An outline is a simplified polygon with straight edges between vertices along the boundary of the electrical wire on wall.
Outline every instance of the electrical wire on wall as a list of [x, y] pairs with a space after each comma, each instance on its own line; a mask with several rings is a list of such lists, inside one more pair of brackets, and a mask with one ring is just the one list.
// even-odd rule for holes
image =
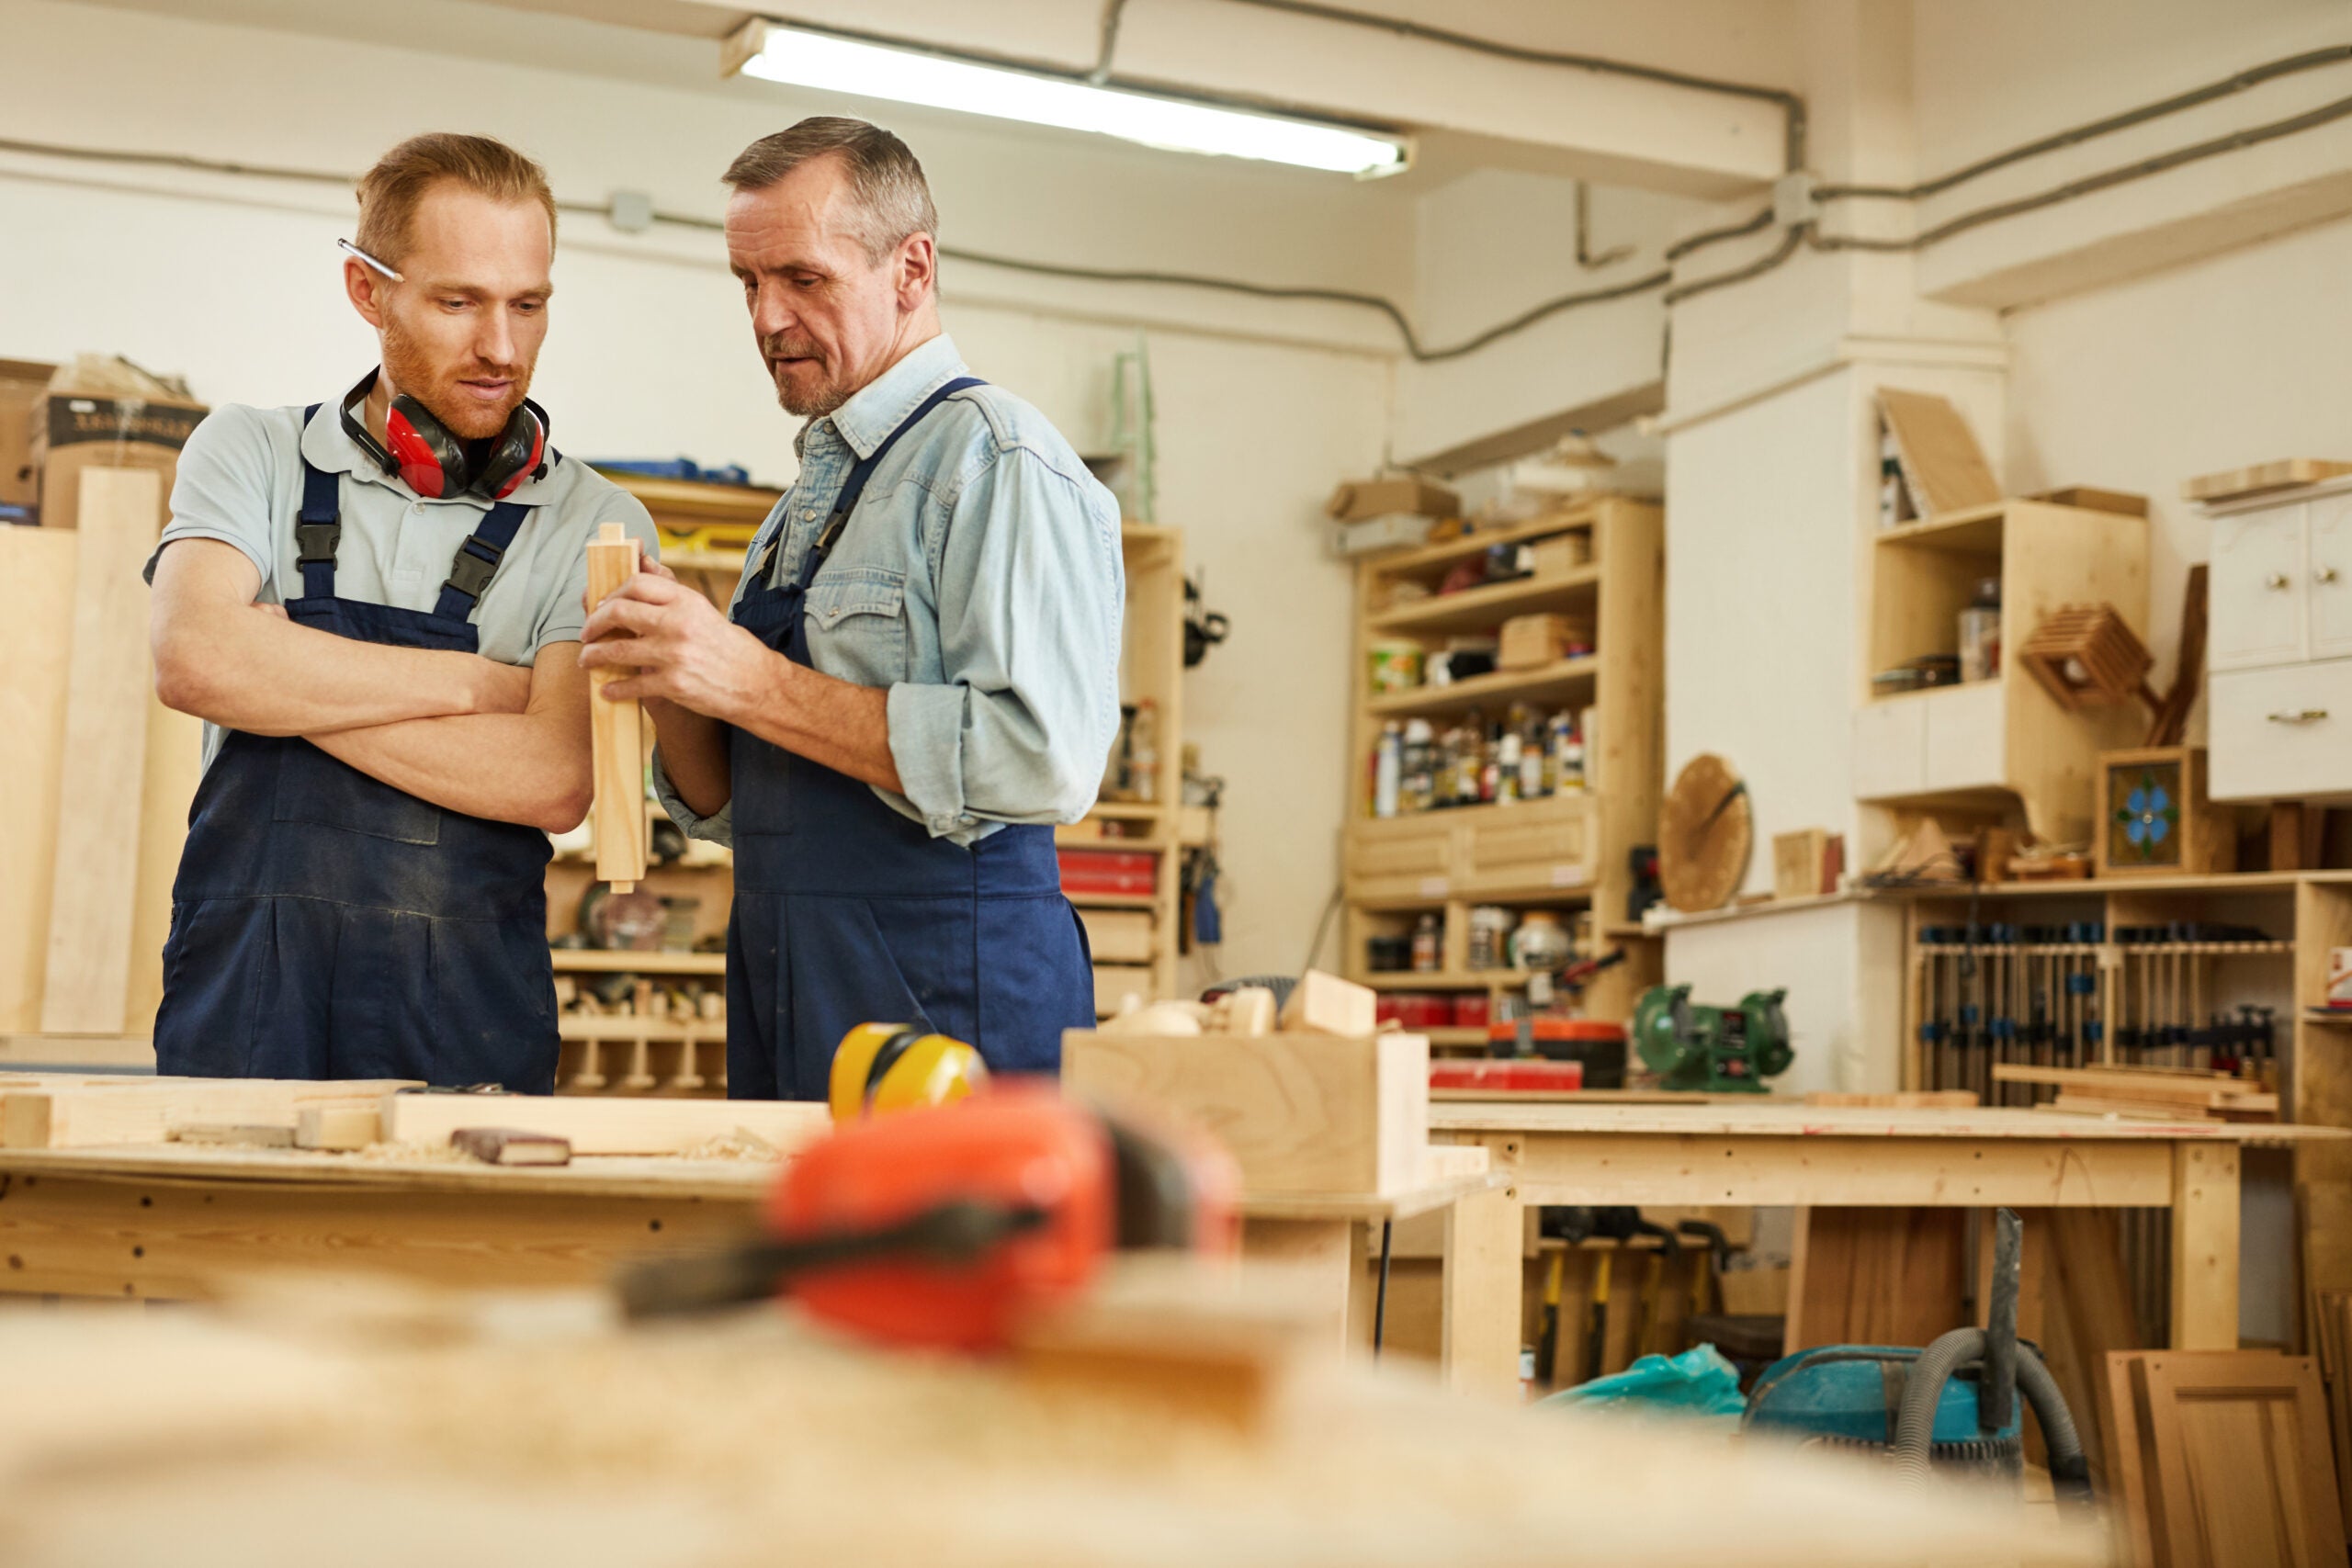
[[[1816, 216], [1786, 223], [1774, 248], [1744, 265], [1679, 282], [1675, 265], [1702, 249], [1767, 231], [1777, 220], [1770, 206], [1743, 220], [1688, 236], [1665, 250], [1662, 266], [1622, 282], [1561, 294], [1451, 344], [1426, 344], [1403, 308], [1384, 296], [1355, 290], [1269, 284], [1221, 276], [1159, 269], [1096, 267], [941, 245], [942, 257], [971, 265], [1068, 280], [1194, 288], [1272, 300], [1328, 303], [1376, 311], [1395, 326], [1408, 358], [1425, 364], [1460, 358], [1569, 310], [1659, 290], [1668, 306], [1775, 272], [1803, 247], [1819, 251], [1915, 252], [1974, 229], [2352, 117], [2352, 97], [2066, 181], [2043, 191], [1962, 212], [1901, 240], [1823, 232]], [[2199, 87], [2037, 139], [1912, 186], [1822, 185], [1810, 193], [1816, 206], [1856, 200], [1917, 201], [1994, 172], [2225, 98], [2281, 77], [2352, 61], [2350, 44], [2316, 50], [2249, 67]], [[1774, 103], [1785, 110], [1790, 168], [1800, 171], [1806, 130], [1803, 100], [1782, 90], [1563, 51], [1534, 49], [1306, 0], [1225, 0], [1231, 4], [1390, 32], [1417, 41], [1525, 62], [1610, 74]], [[352, 186], [352, 175], [153, 152], [106, 149], [0, 137], [0, 152], [88, 162], [178, 168], [196, 173]], [[1126, 0], [1109, 0], [1103, 16], [1101, 62], [1084, 79], [1106, 81]], [[650, 222], [703, 231], [722, 230], [716, 219], [650, 209]], [[612, 204], [559, 200], [560, 211], [612, 217]]]

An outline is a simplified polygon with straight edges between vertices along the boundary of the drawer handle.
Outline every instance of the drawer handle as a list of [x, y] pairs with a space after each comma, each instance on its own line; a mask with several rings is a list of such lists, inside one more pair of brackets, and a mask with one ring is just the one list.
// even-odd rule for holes
[[2273, 572], [2267, 576], [2265, 581], [2267, 588], [2274, 590], [2285, 590], [2289, 585], [2290, 580], [2285, 573]]
[[2338, 575], [2336, 569], [2332, 566], [2323, 566], [2314, 573], [2316, 581], [2324, 584], [2335, 582]]
[[2270, 722], [2292, 725], [2303, 725], [2327, 717], [2327, 709], [2304, 709], [2291, 712], [2277, 712], [2269, 714], [2267, 717]]

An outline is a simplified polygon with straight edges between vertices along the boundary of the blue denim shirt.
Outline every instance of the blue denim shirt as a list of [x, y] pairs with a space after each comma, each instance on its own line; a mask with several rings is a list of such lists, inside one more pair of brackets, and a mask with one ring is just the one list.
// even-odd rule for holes
[[[1124, 574], [1118, 503], [1037, 410], [992, 385], [948, 400], [900, 440], [876, 472], [808, 592], [807, 631], [815, 669], [856, 684], [888, 689], [888, 739], [906, 795], [876, 788], [876, 796], [936, 836], [967, 845], [1005, 823], [1076, 822], [1095, 801], [1117, 723]], [[852, 468], [940, 385], [969, 372], [944, 334], [921, 344], [830, 415], [808, 422], [795, 441], [802, 465], [797, 480], [762, 525], [749, 556], [754, 564], [781, 529], [772, 581], [793, 580]], [[731, 807], [699, 818], [678, 797], [656, 750], [655, 791], [673, 819], [693, 836], [729, 843]]]

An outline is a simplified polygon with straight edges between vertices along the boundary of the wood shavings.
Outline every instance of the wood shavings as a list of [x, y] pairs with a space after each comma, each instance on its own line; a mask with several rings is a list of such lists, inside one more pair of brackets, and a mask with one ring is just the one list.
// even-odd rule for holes
[[419, 1142], [375, 1143], [350, 1153], [349, 1157], [364, 1161], [381, 1163], [399, 1163], [473, 1164], [472, 1156], [446, 1142], [437, 1144]]
[[677, 1150], [679, 1157], [707, 1160], [775, 1161], [780, 1158], [780, 1152], [774, 1144], [745, 1128], [739, 1128], [729, 1134], [710, 1136], [688, 1144]]

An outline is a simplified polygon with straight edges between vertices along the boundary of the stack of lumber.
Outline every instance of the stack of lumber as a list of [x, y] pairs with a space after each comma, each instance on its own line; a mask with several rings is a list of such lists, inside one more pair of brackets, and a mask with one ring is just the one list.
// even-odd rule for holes
[[2346, 1534], [2320, 1377], [2313, 1359], [2259, 1350], [2195, 1351], [2115, 1351], [2108, 1357], [2109, 1472], [2121, 1559], [2134, 1568], [2333, 1568], [2346, 1562]]
[[2063, 1068], [1997, 1063], [1992, 1068], [1995, 1080], [2056, 1087], [2056, 1100], [2038, 1109], [2072, 1113], [2173, 1122], [2277, 1122], [2279, 1100], [2258, 1081], [2222, 1073], [2125, 1066]]

